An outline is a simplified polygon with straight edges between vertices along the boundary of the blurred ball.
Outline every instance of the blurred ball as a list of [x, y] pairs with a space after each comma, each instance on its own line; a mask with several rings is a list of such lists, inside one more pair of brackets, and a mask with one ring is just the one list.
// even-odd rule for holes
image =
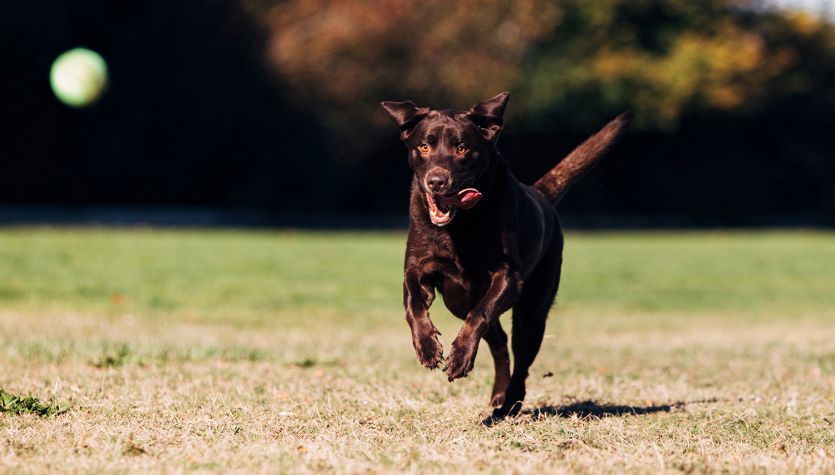
[[101, 95], [107, 84], [107, 66], [103, 58], [96, 52], [83, 48], [75, 48], [60, 55], [52, 64], [50, 75], [50, 83], [53, 91], [57, 98], [67, 105], [74, 107], [83, 107], [94, 103]]

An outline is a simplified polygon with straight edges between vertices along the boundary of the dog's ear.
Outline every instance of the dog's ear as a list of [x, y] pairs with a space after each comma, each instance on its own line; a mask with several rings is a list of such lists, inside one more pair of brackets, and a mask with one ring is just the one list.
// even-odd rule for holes
[[411, 101], [396, 102], [394, 101], [383, 101], [381, 106], [395, 124], [401, 131], [401, 139], [405, 141], [409, 136], [412, 130], [429, 112], [429, 108], [420, 108]]
[[496, 140], [503, 126], [503, 116], [509, 97], [509, 92], [503, 92], [492, 98], [478, 103], [471, 108], [467, 114], [471, 121], [477, 125], [484, 136], [489, 140]]

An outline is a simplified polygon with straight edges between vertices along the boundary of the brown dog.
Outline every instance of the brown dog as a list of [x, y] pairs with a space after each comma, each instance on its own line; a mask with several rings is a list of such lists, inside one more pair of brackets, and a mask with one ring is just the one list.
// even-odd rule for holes
[[[517, 181], [496, 147], [509, 94], [504, 92], [465, 111], [421, 109], [412, 102], [382, 102], [382, 106], [400, 130], [414, 174], [411, 187], [410, 223], [405, 260], [404, 304], [419, 362], [432, 369], [444, 362], [443, 349], [428, 312], [437, 288], [450, 312], [465, 321], [451, 347], [444, 369], [450, 382], [471, 372], [481, 338], [487, 341], [495, 363], [495, 378], [491, 401], [494, 419], [518, 413], [525, 395], [525, 379], [542, 343], [547, 315], [557, 293], [562, 260], [563, 236], [554, 206], [570, 185], [618, 141], [632, 117], [622, 114], [572, 152], [531, 187]], [[512, 344], [515, 365], [511, 376], [506, 334], [498, 321], [501, 314], [513, 307]]]

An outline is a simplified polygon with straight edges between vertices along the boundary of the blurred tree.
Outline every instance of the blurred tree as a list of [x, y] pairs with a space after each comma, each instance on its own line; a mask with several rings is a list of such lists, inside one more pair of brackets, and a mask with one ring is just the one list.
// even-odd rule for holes
[[[98, 0], [0, 1], [0, 44], [9, 74], [0, 75], [3, 115], [9, 125], [0, 129], [0, 203], [90, 204], [170, 204], [254, 206], [286, 211], [339, 210], [400, 212], [405, 207], [409, 172], [401, 144], [378, 104], [383, 99], [413, 99], [424, 105], [463, 108], [505, 89], [513, 92], [503, 147], [515, 173], [527, 181], [536, 178], [592, 131], [625, 108], [638, 112], [637, 127], [608, 162], [576, 187], [560, 207], [569, 213], [682, 214], [692, 223], [744, 224], [750, 216], [792, 213], [835, 214], [835, 26], [808, 13], [772, 10], [757, 0], [422, 0], [149, 0], [135, 4]], [[49, 64], [58, 54], [77, 45], [100, 51], [111, 66], [111, 88], [98, 104], [84, 110], [68, 109], [57, 102], [48, 88]]]
[[513, 165], [520, 177], [532, 180], [585, 135], [624, 109], [636, 110], [638, 132], [624, 145], [630, 164], [614, 164], [581, 186], [564, 205], [571, 211], [657, 212], [731, 218], [740, 214], [835, 211], [832, 153], [835, 143], [829, 128], [835, 97], [835, 27], [822, 19], [803, 12], [775, 11], [756, 0], [474, 0], [413, 2], [405, 0], [243, 0], [247, 12], [262, 20], [270, 33], [267, 57], [296, 94], [294, 98], [336, 130], [344, 138], [343, 158], [354, 164], [359, 190], [372, 186], [364, 178], [405, 172], [391, 164], [397, 147], [380, 147], [381, 137], [392, 137], [387, 120], [376, 106], [383, 99], [415, 99], [419, 104], [462, 108], [505, 89], [513, 91], [505, 149], [509, 158], [526, 157]]
[[264, 17], [272, 33], [269, 56], [288, 83], [305, 97], [322, 106], [325, 114], [338, 128], [364, 127], [368, 122], [380, 124], [384, 122], [378, 111], [379, 98], [409, 96], [439, 104], [492, 96], [498, 91], [519, 83], [523, 74], [523, 58], [533, 43], [548, 33], [558, 21], [559, 9], [550, 3], [533, 0], [503, 1], [416, 2], [399, 0], [357, 2], [320, 0], [303, 0], [278, 3], [267, 10]]
[[760, 8], [757, 2], [736, 0], [597, 0], [490, 0], [429, 1], [377, 0], [358, 2], [323, 0], [244, 0], [250, 12], [263, 19], [271, 33], [268, 56], [300, 97], [318, 108], [335, 127], [350, 130], [384, 121], [374, 108], [381, 98], [416, 98], [425, 103], [463, 106], [502, 90], [514, 91], [514, 114], [537, 117], [552, 114], [570, 115], [581, 122], [597, 122], [626, 107], [635, 108], [643, 128], [673, 129], [686, 115], [703, 110], [744, 110], [758, 107], [779, 85], [774, 82], [798, 65], [797, 35], [812, 34], [832, 28], [808, 15], [781, 16]]

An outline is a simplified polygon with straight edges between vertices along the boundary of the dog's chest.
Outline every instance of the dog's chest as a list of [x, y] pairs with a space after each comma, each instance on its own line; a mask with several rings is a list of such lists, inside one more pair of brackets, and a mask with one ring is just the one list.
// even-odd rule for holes
[[436, 288], [443, 296], [445, 305], [454, 314], [460, 318], [464, 318], [480, 300], [489, 285], [491, 268], [489, 264], [497, 261], [497, 251], [481, 243], [474, 244], [470, 242], [454, 244], [451, 240], [434, 249], [433, 260], [435, 264], [434, 283]]
[[483, 286], [480, 281], [487, 280], [475, 278], [463, 270], [448, 266], [442, 271], [435, 274], [435, 286], [438, 291], [443, 297], [444, 304], [453, 314], [460, 318], [465, 318], [479, 300], [484, 291], [479, 291]]

